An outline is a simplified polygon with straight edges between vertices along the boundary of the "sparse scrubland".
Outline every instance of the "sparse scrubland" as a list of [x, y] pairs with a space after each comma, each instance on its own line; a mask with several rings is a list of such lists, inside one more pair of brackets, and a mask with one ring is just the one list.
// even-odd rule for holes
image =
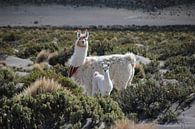
[[[143, 79], [140, 71], [137, 71], [131, 86], [128, 86], [126, 90], [120, 92], [113, 90], [110, 97], [89, 97], [83, 94], [82, 89], [67, 77], [67, 61], [73, 52], [73, 46], [76, 36], [74, 30], [55, 29], [47, 28], [0, 28], [0, 55], [3, 59], [3, 55], [15, 55], [22, 58], [30, 58], [36, 64], [31, 71], [26, 71], [30, 74], [21, 77], [16, 75], [16, 71], [20, 71], [20, 69], [5, 66], [0, 68], [0, 128], [5, 129], [10, 128], [14, 129], [19, 128], [25, 128], [32, 129], [36, 128], [41, 129], [51, 128], [55, 129], [62, 128], [81, 128], [86, 125], [88, 118], [91, 118], [91, 123], [87, 126], [90, 128], [97, 128], [104, 125], [107, 128], [117, 129], [124, 126], [124, 129], [130, 129], [134, 123], [127, 120], [127, 118], [134, 121], [139, 122], [143, 120], [147, 120], [151, 121], [155, 120], [160, 123], [177, 121], [177, 115], [194, 100], [189, 98], [195, 91], [195, 31], [174, 31], [170, 30], [162, 31], [128, 31], [96, 30], [90, 31], [89, 46], [89, 55], [101, 55], [119, 53], [134, 52], [135, 54], [147, 57], [152, 60], [150, 64], [144, 65], [146, 77]], [[40, 62], [49, 62], [50, 67], [45, 68], [44, 64], [37, 66]], [[143, 128], [153, 129], [154, 127], [146, 124]], [[140, 129], [143, 125], [138, 125], [134, 126]], [[176, 109], [171, 105], [176, 105]]]

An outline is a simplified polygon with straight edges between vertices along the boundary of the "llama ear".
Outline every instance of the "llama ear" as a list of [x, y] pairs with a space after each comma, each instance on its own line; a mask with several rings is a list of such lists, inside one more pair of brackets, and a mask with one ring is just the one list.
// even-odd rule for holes
[[89, 35], [89, 33], [87, 29], [85, 32], [85, 38], [88, 39]]
[[81, 35], [81, 31], [79, 30], [77, 30], [77, 38], [79, 39]]

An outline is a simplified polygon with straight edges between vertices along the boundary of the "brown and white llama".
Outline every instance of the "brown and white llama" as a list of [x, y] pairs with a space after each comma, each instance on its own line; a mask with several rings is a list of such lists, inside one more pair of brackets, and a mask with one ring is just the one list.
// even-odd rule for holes
[[136, 65], [136, 58], [134, 54], [132, 53], [121, 54], [117, 54], [101, 56], [91, 56], [87, 57], [88, 44], [88, 40], [89, 34], [87, 31], [83, 34], [79, 31], [77, 33], [77, 39], [75, 43], [75, 46], [74, 53], [69, 61], [70, 68], [69, 69], [69, 77], [70, 77], [74, 80], [80, 85], [82, 86], [86, 94], [91, 96], [92, 94], [92, 87], [93, 75], [95, 71], [99, 71], [100, 75], [104, 73], [102, 69], [101, 62], [107, 62], [105, 61], [111, 62], [109, 71], [110, 77], [113, 82], [114, 88], [118, 90], [126, 89], [127, 85], [132, 81], [134, 74], [134, 69]]
[[79, 29], [77, 32], [77, 39], [74, 45], [74, 52], [69, 61], [70, 68], [69, 69], [69, 73], [68, 71], [69, 75], [68, 76], [70, 77], [75, 73], [79, 66], [83, 65], [85, 61], [87, 55], [88, 47], [88, 39], [89, 35], [88, 31], [85, 31], [85, 32], [83, 35]]

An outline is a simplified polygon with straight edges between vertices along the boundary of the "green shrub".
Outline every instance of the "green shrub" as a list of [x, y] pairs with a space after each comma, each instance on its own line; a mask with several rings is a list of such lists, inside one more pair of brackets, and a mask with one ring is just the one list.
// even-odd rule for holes
[[171, 79], [176, 79], [183, 83], [183, 85], [194, 86], [195, 82], [195, 78], [193, 74], [191, 73], [189, 68], [185, 66], [181, 66], [177, 65], [178, 66], [174, 66], [176, 67], [170, 71], [168, 71], [165, 75], [166, 78]]
[[162, 124], [167, 123], [165, 122], [169, 123], [172, 122], [176, 122], [177, 120], [177, 118], [178, 114], [170, 109], [169, 109], [166, 111], [159, 117], [158, 122]]
[[123, 114], [121, 110], [118, 106], [118, 104], [111, 99], [103, 98], [94, 98], [81, 95], [82, 96], [70, 96], [68, 92], [62, 91], [58, 91], [51, 94], [40, 94], [34, 97], [28, 96], [23, 97], [19, 99], [15, 98], [8, 100], [4, 99], [0, 104], [0, 125], [3, 129], [8, 128], [14, 129], [15, 128], [50, 128], [57, 129], [61, 127], [66, 127], [67, 124], [70, 124], [71, 127], [75, 127], [80, 128], [86, 123], [87, 118], [92, 118], [92, 122], [89, 128], [94, 128], [99, 126], [104, 120], [108, 126], [110, 124], [115, 120], [123, 118]]
[[30, 74], [24, 77], [20, 78], [19, 82], [24, 83], [24, 86], [28, 86], [37, 79], [41, 77], [45, 77], [50, 79], [54, 78], [52, 79], [56, 80], [59, 78], [60, 78], [61, 75], [56, 73], [55, 71], [51, 69], [43, 71], [42, 71], [35, 69], [33, 70], [32, 70]]
[[19, 36], [13, 33], [7, 33], [2, 37], [2, 41], [7, 42], [15, 41], [19, 39]]
[[52, 52], [57, 51], [59, 50], [58, 46], [52, 43], [40, 43], [42, 44], [35, 43], [37, 44], [33, 43], [28, 43], [30, 44], [25, 44], [27, 45], [23, 46], [22, 47], [19, 51], [19, 53], [17, 53], [17, 56], [23, 58], [28, 58], [32, 56], [36, 56], [40, 51], [44, 49], [45, 50], [50, 50]]
[[1, 79], [0, 84], [3, 83], [7, 83], [11, 81], [13, 81], [14, 77], [14, 75], [13, 71], [12, 71], [9, 69], [0, 69], [0, 81]]
[[155, 61], [152, 61], [151, 63], [145, 66], [144, 64], [145, 67], [144, 68], [145, 73], [147, 74], [148, 73], [153, 74], [158, 72], [160, 68], [159, 66], [159, 62]]
[[119, 93], [119, 95], [113, 95], [114, 100], [118, 102], [121, 108], [127, 117], [132, 115], [130, 114], [134, 113], [137, 114], [138, 119], [149, 118], [157, 118], [160, 112], [161, 112], [170, 107], [172, 103], [173, 103], [177, 101], [181, 101], [185, 100], [186, 96], [187, 96], [195, 91], [190, 88], [192, 87], [186, 87], [172, 84], [164, 86], [160, 86], [157, 82], [157, 81], [147, 78], [145, 79], [148, 79], [143, 82], [140, 82], [134, 86], [130, 86], [125, 90]]
[[164, 47], [166, 47], [160, 50], [162, 50], [160, 55], [159, 58], [161, 60], [168, 59], [166, 58], [177, 56], [179, 55], [184, 56], [190, 56], [194, 54], [195, 52], [195, 45], [194, 45], [195, 43], [193, 42], [180, 42], [182, 43], [172, 44], [165, 44]]
[[14, 75], [13, 71], [12, 71], [8, 69], [0, 69], [0, 99], [3, 97], [7, 97], [9, 98], [13, 96], [17, 93], [17, 88], [15, 87], [15, 83], [13, 82], [14, 80]]
[[81, 87], [80, 87], [73, 81], [69, 78], [62, 76], [64, 75], [59, 74], [59, 72], [57, 71], [52, 70], [52, 69], [44, 71], [36, 70], [36, 69], [32, 71], [31, 71], [30, 75], [26, 76], [27, 77], [20, 78], [19, 82], [24, 84], [23, 88], [27, 87], [28, 86], [36, 80], [42, 77], [49, 78], [49, 79], [53, 79], [62, 85], [62, 87], [64, 87], [70, 90], [74, 94], [82, 94], [83, 91]]
[[71, 51], [73, 50], [65, 50], [67, 51], [62, 51], [58, 53], [60, 54], [55, 55], [50, 58], [49, 59], [49, 63], [50, 65], [54, 65], [58, 64], [65, 65], [65, 61], [66, 63], [71, 56], [73, 52]]
[[194, 61], [195, 63], [195, 56], [179, 56], [181, 55], [175, 57], [171, 57], [166, 60], [165, 67], [166, 67], [172, 70], [174, 69], [178, 66], [184, 66], [189, 68], [190, 72], [194, 74], [195, 72]]
[[95, 40], [94, 43], [91, 44], [91, 51], [90, 49], [91, 53], [95, 53], [100, 56], [100, 55], [104, 55], [108, 53], [111, 53], [113, 50], [113, 44], [109, 41], [106, 39], [102, 40], [104, 41]]

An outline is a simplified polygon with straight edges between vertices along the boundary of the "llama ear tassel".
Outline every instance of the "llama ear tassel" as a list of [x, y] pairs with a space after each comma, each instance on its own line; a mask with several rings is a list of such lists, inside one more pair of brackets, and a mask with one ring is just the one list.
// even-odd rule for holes
[[81, 31], [79, 30], [77, 30], [77, 38], [80, 38], [81, 34]]

